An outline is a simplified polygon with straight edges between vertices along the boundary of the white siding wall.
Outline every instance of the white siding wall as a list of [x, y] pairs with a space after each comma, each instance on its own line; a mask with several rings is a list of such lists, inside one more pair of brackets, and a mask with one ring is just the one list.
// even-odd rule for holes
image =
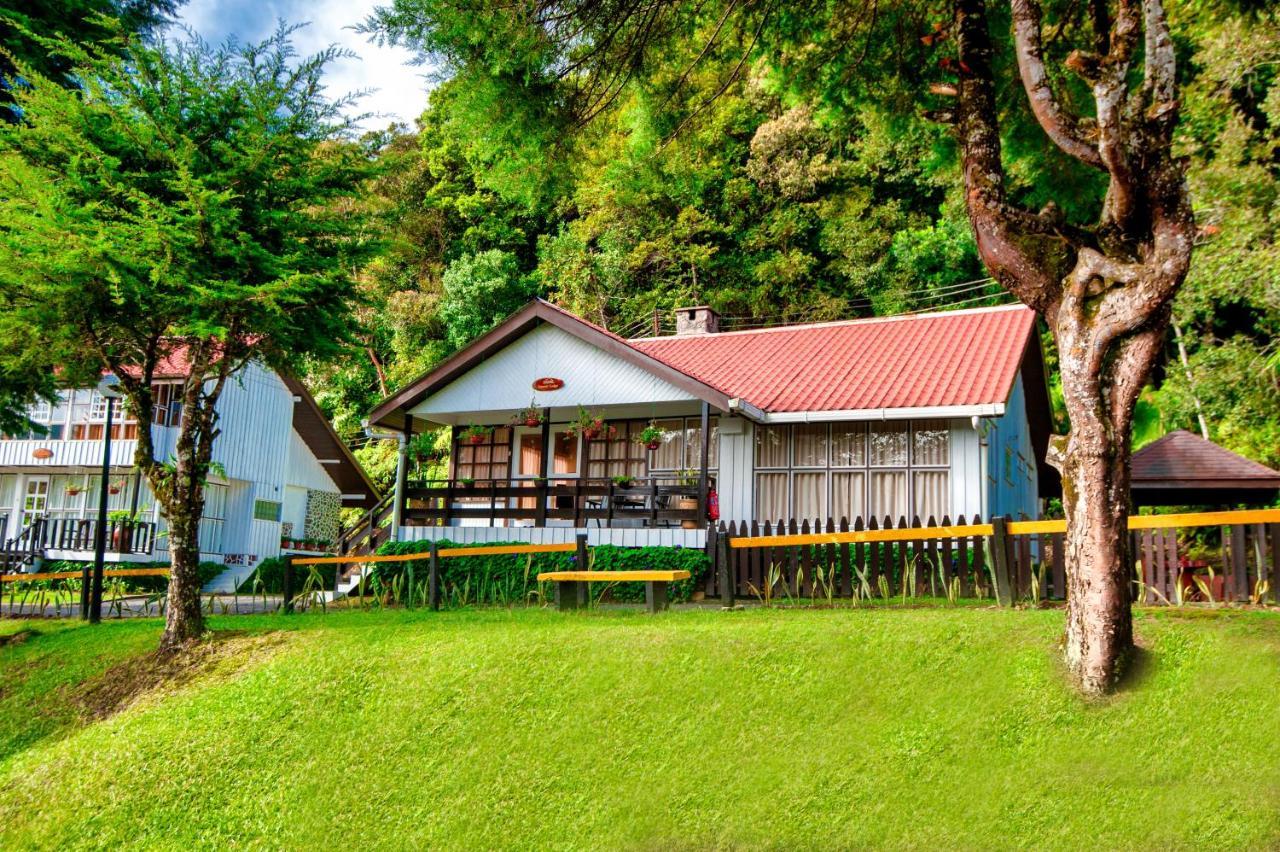
[[[102, 441], [79, 440], [75, 441], [51, 440], [0, 440], [0, 466], [29, 467], [78, 467], [100, 469], [103, 450]], [[137, 440], [112, 440], [111, 463], [113, 467], [132, 467]], [[38, 459], [33, 454], [37, 449], [49, 449], [54, 454], [48, 459]]]
[[950, 476], [951, 498], [951, 517], [953, 521], [961, 514], [968, 520], [983, 512], [983, 490], [986, 486], [986, 471], [981, 462], [981, 451], [979, 434], [970, 420], [956, 419], [951, 422], [951, 463]]
[[[532, 397], [538, 406], [566, 407], [635, 404], [692, 400], [691, 395], [631, 363], [613, 356], [551, 325], [543, 325], [528, 333], [441, 389], [410, 412], [416, 416], [485, 412], [501, 413], [505, 416], [529, 405]], [[557, 391], [535, 392], [530, 385], [539, 377], [555, 377], [564, 380], [564, 387]]]
[[752, 518], [754, 506], [753, 498], [754, 480], [754, 425], [743, 418], [726, 418], [720, 419], [719, 440], [719, 477], [717, 481], [717, 492], [720, 502], [720, 516], [725, 522]]
[[286, 485], [333, 493], [340, 493], [340, 489], [329, 475], [324, 465], [320, 463], [298, 433], [290, 428], [289, 454], [287, 467]]

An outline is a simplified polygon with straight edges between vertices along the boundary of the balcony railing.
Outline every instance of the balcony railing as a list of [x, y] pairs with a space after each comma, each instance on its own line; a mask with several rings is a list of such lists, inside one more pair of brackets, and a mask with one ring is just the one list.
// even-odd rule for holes
[[[33, 550], [93, 551], [95, 547], [96, 518], [55, 518], [38, 520], [31, 525], [25, 544]], [[154, 550], [156, 531], [156, 523], [113, 520], [106, 523], [105, 552], [126, 555], [150, 555]]]
[[455, 521], [486, 520], [491, 526], [507, 520], [529, 521], [535, 526], [545, 526], [548, 521], [571, 522], [575, 526], [624, 524], [631, 526], [677, 526], [688, 523], [701, 526], [706, 522], [705, 498], [696, 482], [690, 484], [687, 477], [638, 477], [622, 483], [606, 479], [512, 479], [467, 481], [463, 480], [428, 480], [411, 482], [405, 491], [404, 523], [409, 526], [446, 526]]

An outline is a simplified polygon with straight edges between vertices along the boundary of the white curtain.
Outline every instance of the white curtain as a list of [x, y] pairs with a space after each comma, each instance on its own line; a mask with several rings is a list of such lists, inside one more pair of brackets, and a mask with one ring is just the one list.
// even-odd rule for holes
[[[685, 431], [686, 439], [686, 469], [699, 470], [701, 463], [701, 431], [700, 418], [688, 418], [688, 426]], [[710, 430], [708, 460], [708, 470], [715, 470], [718, 466], [718, 418], [709, 418]]]
[[796, 472], [793, 477], [793, 515], [798, 522], [803, 519], [824, 519], [828, 516], [826, 502], [826, 472]]
[[844, 517], [852, 524], [856, 518], [865, 517], [865, 474], [861, 472], [832, 472], [832, 516], [837, 522]]
[[683, 421], [679, 419], [655, 421], [655, 425], [664, 431], [661, 446], [651, 454], [651, 467], [656, 470], [677, 470], [682, 468], [681, 460], [684, 452]]
[[918, 471], [914, 473], [915, 513], [924, 524], [931, 517], [941, 524], [943, 516], [949, 514], [949, 476], [947, 471]]
[[770, 426], [758, 425], [755, 429], [755, 467], [760, 468], [786, 468], [789, 462], [788, 455], [788, 426]]
[[907, 465], [908, 445], [908, 423], [904, 421], [871, 423], [869, 433], [869, 447], [870, 462], [871, 466], [895, 467]]
[[908, 496], [906, 471], [872, 471], [870, 482], [870, 513], [879, 521], [883, 521], [885, 516], [891, 517], [894, 523], [908, 514]]
[[767, 520], [774, 521], [789, 517], [787, 494], [787, 473], [757, 473], [755, 479], [755, 518], [761, 522]]
[[834, 423], [831, 427], [831, 466], [836, 467], [859, 467], [866, 465], [866, 425], [859, 423]]
[[913, 426], [912, 444], [913, 466], [947, 466], [949, 462], [949, 426], [946, 420], [923, 420], [915, 422]]
[[793, 439], [794, 443], [794, 456], [793, 465], [798, 468], [805, 467], [823, 467], [827, 465], [828, 451], [827, 428], [826, 424], [801, 424], [794, 427]]

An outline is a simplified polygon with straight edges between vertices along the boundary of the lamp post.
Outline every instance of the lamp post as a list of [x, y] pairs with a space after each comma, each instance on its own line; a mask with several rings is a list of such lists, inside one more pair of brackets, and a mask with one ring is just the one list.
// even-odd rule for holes
[[101, 621], [102, 596], [107, 527], [111, 440], [112, 423], [115, 403], [122, 395], [118, 388], [119, 381], [116, 376], [109, 374], [102, 379], [97, 388], [98, 393], [106, 399], [106, 412], [103, 439], [103, 451], [97, 520], [95, 528], [95, 545], [93, 572], [88, 610], [88, 619], [93, 625]]

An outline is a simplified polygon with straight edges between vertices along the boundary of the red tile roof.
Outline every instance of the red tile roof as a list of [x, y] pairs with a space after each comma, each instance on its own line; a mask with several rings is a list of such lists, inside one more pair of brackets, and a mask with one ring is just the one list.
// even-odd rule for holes
[[1131, 481], [1136, 486], [1170, 483], [1191, 486], [1197, 483], [1236, 484], [1247, 487], [1280, 488], [1280, 473], [1257, 462], [1228, 450], [1185, 430], [1176, 430], [1145, 446], [1134, 454], [1131, 461]]
[[1006, 403], [1035, 327], [1035, 313], [1022, 305], [692, 336], [648, 338], [628, 341], [634, 348], [732, 397], [740, 398], [767, 412], [826, 411]]

